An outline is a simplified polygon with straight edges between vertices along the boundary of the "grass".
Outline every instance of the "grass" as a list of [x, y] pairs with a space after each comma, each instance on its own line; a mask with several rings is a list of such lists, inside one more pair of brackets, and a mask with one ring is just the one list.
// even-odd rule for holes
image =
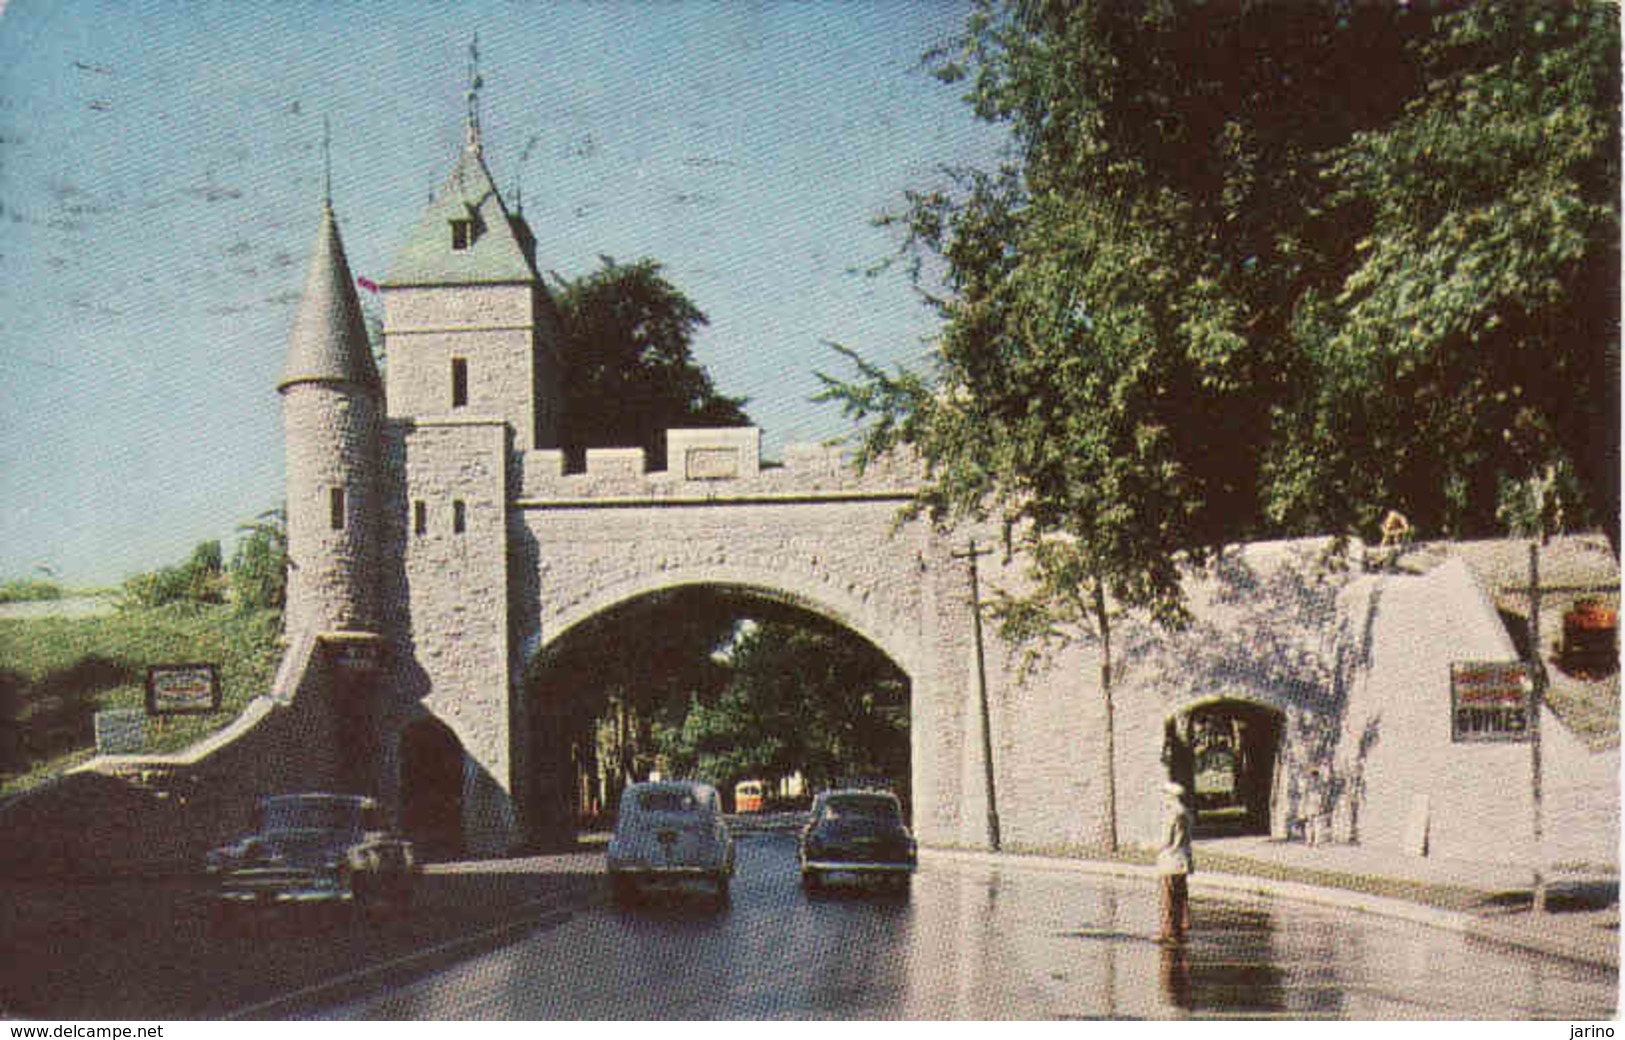
[[1598, 682], [1560, 681], [1553, 684], [1544, 694], [1547, 704], [1572, 732], [1593, 751], [1619, 746], [1620, 737], [1620, 685], [1616, 674], [1614, 681]]
[[222, 690], [222, 710], [208, 715], [148, 719], [147, 752], [174, 752], [223, 727], [254, 697], [268, 690], [280, 656], [280, 615], [268, 611], [245, 613], [230, 605], [174, 604], [152, 609], [128, 609], [95, 618], [0, 619], [0, 795], [16, 793], [89, 758], [94, 751], [94, 714], [105, 709], [144, 709], [146, 668], [149, 664], [203, 662], [219, 665]]

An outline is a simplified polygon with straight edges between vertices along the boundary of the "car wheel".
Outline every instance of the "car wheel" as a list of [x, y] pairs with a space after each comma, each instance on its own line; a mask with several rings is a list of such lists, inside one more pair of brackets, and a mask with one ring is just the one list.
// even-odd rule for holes
[[374, 895], [375, 884], [364, 874], [352, 875], [351, 884], [352, 903], [355, 917], [364, 922], [372, 918], [376, 911]]
[[730, 899], [730, 874], [724, 871], [717, 874], [714, 880], [715, 896], [718, 904], [726, 904]]
[[816, 892], [821, 890], [823, 885], [823, 878], [820, 871], [811, 869], [803, 869], [801, 876], [802, 887], [809, 892]]

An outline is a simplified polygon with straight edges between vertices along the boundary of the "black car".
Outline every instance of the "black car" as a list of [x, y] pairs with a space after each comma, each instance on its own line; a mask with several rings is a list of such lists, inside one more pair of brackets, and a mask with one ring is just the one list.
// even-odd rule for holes
[[208, 854], [205, 870], [216, 880], [216, 914], [222, 924], [239, 909], [318, 905], [368, 910], [377, 903], [404, 907], [412, 897], [418, 867], [411, 843], [389, 832], [380, 806], [371, 797], [307, 792], [266, 798], [257, 805], [251, 835]]
[[802, 884], [810, 891], [819, 889], [832, 874], [879, 878], [905, 888], [917, 864], [917, 844], [904, 823], [900, 802], [892, 792], [868, 790], [837, 790], [820, 794], [814, 802], [810, 819], [801, 836], [799, 853]]

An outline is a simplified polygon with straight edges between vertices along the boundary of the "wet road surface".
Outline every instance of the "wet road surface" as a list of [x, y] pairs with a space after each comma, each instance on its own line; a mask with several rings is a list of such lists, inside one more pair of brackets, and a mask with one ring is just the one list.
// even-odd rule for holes
[[624, 910], [603, 901], [550, 928], [372, 998], [331, 1009], [322, 1017], [373, 1019], [1163, 1018], [1260, 1017], [1375, 1019], [1603, 1019], [1615, 1014], [1617, 978], [1611, 971], [1505, 950], [1437, 929], [1262, 898], [1193, 901], [1194, 935], [1184, 949], [1165, 949], [1150, 941], [1156, 924], [1156, 890], [1142, 881], [933, 861], [915, 876], [911, 895], [852, 888], [810, 897], [798, 887], [793, 834], [742, 834], [731, 902], [720, 907], [703, 891], [657, 896]]

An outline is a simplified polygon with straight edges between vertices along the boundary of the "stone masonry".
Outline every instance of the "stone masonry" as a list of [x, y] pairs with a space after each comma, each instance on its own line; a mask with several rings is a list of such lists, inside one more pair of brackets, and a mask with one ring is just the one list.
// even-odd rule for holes
[[[131, 797], [156, 821], [186, 802], [208, 817], [170, 828], [165, 855], [183, 858], [236, 825], [254, 796], [294, 787], [345, 786], [377, 791], [398, 813], [415, 782], [410, 733], [450, 733], [456, 826], [467, 854], [500, 855], [556, 834], [546, 792], [569, 768], [536, 732], [559, 709], [526, 677], [550, 648], [593, 619], [667, 590], [701, 587], [799, 609], [832, 621], [882, 650], [909, 677], [913, 826], [925, 844], [984, 846], [992, 796], [1007, 849], [1058, 849], [1096, 844], [1113, 801], [1120, 839], [1143, 846], [1156, 836], [1165, 723], [1217, 708], [1268, 723], [1267, 828], [1276, 838], [1300, 840], [1314, 818], [1329, 839], [1477, 861], [1618, 861], [1618, 739], [1581, 743], [1547, 712], [1549, 817], [1545, 847], [1533, 847], [1528, 745], [1451, 743], [1450, 664], [1517, 659], [1497, 596], [1513, 579], [1492, 574], [1479, 550], [1449, 546], [1377, 561], [1326, 539], [1237, 546], [1187, 578], [1193, 624], [1170, 634], [1127, 614], [1116, 622], [1109, 722], [1097, 640], [1086, 634], [1040, 658], [1000, 640], [994, 619], [984, 619], [985, 668], [979, 670], [966, 550], [971, 540], [996, 550], [978, 561], [984, 600], [1023, 587], [1023, 560], [1005, 555], [999, 531], [942, 528], [900, 518], [921, 477], [906, 457], [858, 473], [834, 447], [793, 445], [767, 464], [757, 429], [670, 430], [665, 460], [631, 449], [591, 449], [584, 472], [565, 472], [557, 325], [523, 218], [504, 209], [471, 126], [469, 144], [399, 255], [384, 290], [387, 380], [375, 368], [331, 208], [326, 206], [281, 385], [287, 434], [290, 573], [287, 656], [275, 688], [228, 731], [186, 755], [97, 761], [35, 798], [0, 808], [10, 862], [45, 864], [74, 855], [59, 832], [48, 850], [12, 823], [70, 806], [106, 862], [121, 862], [106, 835], [134, 832], [92, 822], [109, 782], [156, 776], [179, 796]], [[1607, 550], [1589, 555], [1592, 578], [1617, 585], [1619, 569]], [[986, 696], [994, 783], [989, 791], [980, 720]]]

